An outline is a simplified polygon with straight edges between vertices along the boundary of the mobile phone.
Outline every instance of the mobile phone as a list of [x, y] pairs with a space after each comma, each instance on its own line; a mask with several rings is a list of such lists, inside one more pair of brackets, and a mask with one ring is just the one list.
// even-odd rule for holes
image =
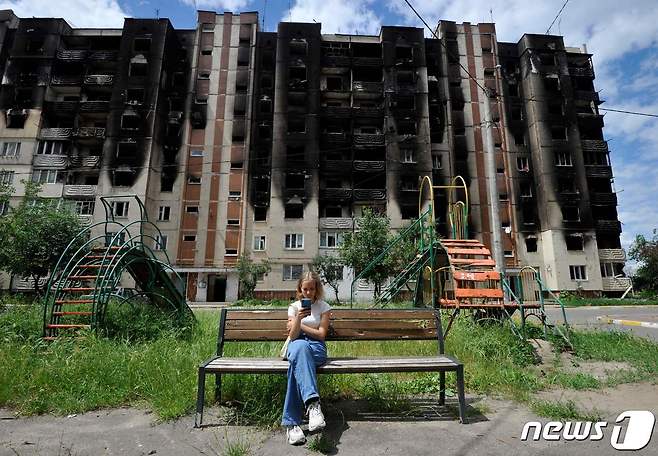
[[302, 298], [301, 301], [301, 305], [302, 309], [310, 309], [312, 304], [312, 303], [311, 299], [307, 298]]

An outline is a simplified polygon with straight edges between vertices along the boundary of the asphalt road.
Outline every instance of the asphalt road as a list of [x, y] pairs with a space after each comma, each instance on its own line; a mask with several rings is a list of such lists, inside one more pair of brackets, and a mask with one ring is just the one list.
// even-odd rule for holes
[[[648, 328], [616, 325], [603, 323], [597, 320], [597, 317], [605, 317], [614, 319], [618, 319], [658, 323], [658, 305], [653, 305], [649, 306], [613, 306], [591, 307], [582, 307], [566, 308], [567, 316], [569, 323], [577, 328], [582, 328], [608, 330], [615, 330], [629, 332], [638, 336], [648, 338], [658, 342], [658, 328]], [[546, 310], [550, 320], [560, 322], [562, 321], [561, 310], [557, 307], [546, 307]]]

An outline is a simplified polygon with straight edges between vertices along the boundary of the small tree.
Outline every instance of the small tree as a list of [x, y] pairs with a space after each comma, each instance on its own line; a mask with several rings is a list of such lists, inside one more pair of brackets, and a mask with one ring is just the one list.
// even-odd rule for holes
[[343, 277], [343, 264], [340, 258], [332, 255], [317, 255], [312, 262], [312, 267], [320, 276], [333, 290], [335, 294], [336, 302], [340, 304], [338, 293], [339, 282]]
[[[35, 292], [40, 293], [38, 279], [45, 276], [54, 268], [65, 249], [83, 227], [79, 217], [67, 205], [53, 203], [47, 199], [39, 197], [40, 184], [22, 181], [25, 187], [25, 196], [18, 206], [10, 209], [8, 214], [0, 219], [0, 269], [21, 277], [29, 277], [33, 280]], [[0, 200], [7, 202], [14, 189], [6, 186], [0, 190]]]
[[271, 267], [269, 261], [266, 259], [258, 263], [253, 261], [247, 253], [238, 258], [237, 266], [240, 283], [239, 291], [241, 299], [253, 299], [257, 281], [264, 275], [271, 271]]
[[[355, 276], [362, 272], [370, 262], [376, 258], [386, 247], [392, 238], [390, 231], [390, 222], [388, 218], [377, 214], [367, 207], [363, 212], [363, 217], [359, 219], [358, 224], [359, 230], [352, 233], [346, 233], [340, 247], [340, 257], [344, 264], [354, 269]], [[397, 263], [393, 250], [376, 266], [364, 274], [363, 278], [373, 284], [375, 298], [379, 297], [384, 282], [394, 273]]]
[[637, 235], [629, 251], [629, 257], [639, 263], [639, 264], [634, 276], [634, 285], [641, 289], [647, 289], [658, 293], [658, 231], [654, 229], [652, 239], [648, 240], [642, 235]]

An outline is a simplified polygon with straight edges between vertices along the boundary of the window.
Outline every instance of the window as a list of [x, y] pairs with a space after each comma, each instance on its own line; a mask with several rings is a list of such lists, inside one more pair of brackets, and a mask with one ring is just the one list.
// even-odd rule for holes
[[19, 156], [21, 143], [19, 142], [5, 142], [2, 146], [0, 153], [0, 157], [15, 157]]
[[229, 199], [234, 200], [239, 200], [241, 197], [241, 191], [229, 191]]
[[435, 169], [442, 169], [442, 156], [437, 154], [438, 155], [432, 155], [432, 168]]
[[283, 280], [289, 281], [290, 280], [298, 280], [301, 276], [303, 272], [303, 265], [283, 265]]
[[68, 148], [66, 142], [60, 141], [40, 141], [37, 148], [37, 154], [48, 155], [62, 155], [66, 154]]
[[201, 54], [204, 55], [208, 56], [212, 55], [212, 48], [205, 48], [201, 50]]
[[157, 235], [155, 240], [154, 243], [154, 250], [165, 250], [167, 246], [167, 239], [168, 239], [167, 235], [162, 234], [158, 234], [160, 235]]
[[521, 172], [529, 172], [529, 161], [528, 157], [517, 157], [517, 170]]
[[233, 169], [242, 169], [243, 167], [243, 162], [231, 162], [230, 168]]
[[561, 151], [556, 153], [556, 166], [562, 166], [569, 167], [573, 166], [572, 162], [572, 158], [570, 153], [566, 151]]
[[412, 149], [403, 149], [402, 152], [402, 162], [405, 163], [415, 163], [414, 150]]
[[259, 206], [254, 208], [254, 221], [257, 222], [263, 222], [267, 220], [267, 207], [261, 207]]
[[148, 67], [146, 61], [134, 61], [130, 62], [129, 69], [129, 76], [134, 77], [143, 77], [147, 75], [147, 71]]
[[150, 49], [151, 43], [151, 39], [149, 38], [135, 38], [133, 45], [133, 48], [135, 52], [148, 52]]
[[193, 214], [198, 214], [199, 212], [199, 206], [191, 205], [190, 206], [186, 206], [185, 209], [186, 213]]
[[3, 216], [7, 214], [9, 209], [9, 204], [7, 201], [4, 201], [0, 202], [0, 216]]
[[584, 250], [584, 240], [582, 234], [573, 234], [565, 236], [565, 241], [567, 250], [574, 251], [580, 251]]
[[614, 263], [606, 262], [607, 263], [602, 263], [600, 264], [601, 272], [601, 276], [604, 278], [611, 277], [615, 277], [615, 270]]
[[320, 234], [320, 248], [338, 248], [342, 241], [342, 233], [337, 232], [325, 231], [321, 231]]
[[505, 250], [504, 253], [504, 257], [509, 258], [513, 258], [514, 256], [514, 252], [511, 250]]
[[587, 280], [586, 270], [586, 266], [584, 265], [570, 265], [569, 268], [570, 273], [570, 277], [572, 281], [583, 281]]
[[199, 70], [198, 75], [198, 79], [210, 79], [210, 75], [211, 71], [209, 70]]
[[554, 126], [552, 127], [551, 128], [551, 134], [553, 139], [558, 140], [566, 140], [567, 138], [567, 132], [565, 127], [558, 126], [558, 127]]
[[204, 151], [202, 150], [196, 150], [194, 149], [190, 151], [190, 156], [193, 157], [203, 157], [204, 155]]
[[238, 252], [238, 250], [236, 249], [225, 249], [225, 255], [228, 256], [237, 256]]
[[574, 206], [563, 206], [562, 209], [563, 221], [578, 221], [580, 220], [579, 213], [579, 208]]
[[117, 232], [107, 232], [105, 236], [106, 242], [106, 246], [115, 245], [121, 245], [125, 243], [125, 231], [123, 231], [117, 234]]
[[531, 182], [521, 182], [520, 185], [520, 196], [526, 198], [532, 197], [533, 195]]
[[78, 215], [93, 215], [95, 207], [95, 201], [75, 201], [75, 210]]
[[502, 201], [508, 201], [508, 194], [506, 193], [499, 193], [499, 200]]
[[129, 202], [125, 201], [115, 201], [113, 202], [112, 203], [112, 212], [115, 217], [128, 217]]
[[526, 251], [529, 253], [537, 252], [537, 238], [535, 237], [528, 237], [525, 239]]
[[188, 175], [187, 183], [190, 184], [196, 185], [200, 185], [202, 180], [201, 176], [192, 175]]
[[338, 206], [329, 206], [325, 207], [325, 217], [342, 217], [343, 215], [342, 211], [342, 207]]
[[256, 251], [264, 251], [266, 248], [266, 236], [264, 235], [255, 235], [253, 241], [253, 250]]
[[[48, 169], [34, 169], [32, 176], [32, 181], [44, 184], [53, 184], [58, 182], [60, 177], [60, 173], [56, 170]], [[12, 176], [9, 182], [5, 182], [4, 178], [2, 181], [4, 183], [11, 183], [13, 180], [13, 171], [10, 171]]]
[[159, 209], [158, 217], [158, 221], [169, 221], [170, 219], [170, 206], [160, 206]]
[[238, 219], [227, 219], [227, 225], [232, 226], [236, 226], [240, 225], [240, 220]]
[[0, 184], [2, 184], [9, 185], [13, 183], [14, 177], [14, 171], [2, 170], [0, 170]]
[[304, 248], [304, 235], [301, 233], [295, 233], [291, 234], [285, 234], [285, 249], [295, 249], [300, 250]]
[[189, 235], [183, 235], [183, 236], [182, 240], [185, 242], [195, 242], [196, 240], [196, 235], [191, 235], [187, 234]]

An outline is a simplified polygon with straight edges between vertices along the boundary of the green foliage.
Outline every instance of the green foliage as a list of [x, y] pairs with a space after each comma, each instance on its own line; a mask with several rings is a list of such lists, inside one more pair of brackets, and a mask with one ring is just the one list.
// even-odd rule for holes
[[263, 275], [268, 274], [271, 270], [271, 266], [268, 260], [265, 259], [257, 263], [252, 260], [248, 254], [244, 254], [238, 258], [237, 267], [240, 284], [240, 297], [244, 299], [253, 299], [257, 282]]
[[658, 230], [653, 229], [653, 238], [648, 240], [642, 235], [637, 235], [629, 251], [629, 257], [638, 262], [638, 267], [634, 276], [634, 286], [639, 289], [645, 289], [658, 292]]
[[[358, 230], [352, 233], [345, 233], [340, 248], [340, 257], [343, 263], [353, 269], [356, 275], [362, 273], [368, 264], [381, 254], [397, 235], [390, 232], [390, 221], [388, 217], [377, 214], [373, 210], [366, 208], [363, 213], [363, 217], [358, 220]], [[404, 264], [408, 264], [415, 254], [412, 237], [403, 240], [386, 253], [382, 261], [364, 274], [362, 278], [370, 282], [374, 285], [375, 298], [379, 296], [383, 285], [386, 280], [400, 270]]]
[[176, 337], [189, 337], [195, 320], [191, 318], [183, 321], [177, 321], [181, 318], [176, 311], [168, 312], [146, 303], [117, 302], [111, 301], [107, 307], [103, 327], [100, 331], [102, 336], [127, 342], [133, 342], [155, 340], [166, 334]]
[[338, 293], [339, 282], [343, 279], [343, 263], [340, 258], [332, 255], [323, 255], [319, 254], [312, 260], [312, 268], [320, 275], [321, 279], [331, 287], [334, 292], [337, 304], [340, 305]]
[[555, 420], [571, 420], [590, 421], [595, 422], [600, 420], [601, 414], [596, 411], [584, 412], [579, 409], [573, 401], [569, 400], [570, 401], [563, 402], [535, 401], [530, 403], [532, 411], [538, 415]]
[[[6, 216], [0, 218], [0, 269], [21, 277], [29, 277], [33, 279], [35, 292], [39, 292], [38, 278], [45, 276], [53, 269], [63, 252], [74, 237], [81, 231], [83, 227], [79, 218], [70, 208], [62, 204], [54, 204], [46, 199], [38, 196], [40, 185], [32, 182], [24, 182], [25, 186], [25, 197], [17, 207], [11, 208]], [[8, 197], [14, 189], [6, 186], [0, 190], [0, 200], [8, 201]]]
[[331, 439], [327, 437], [324, 433], [313, 437], [309, 442], [307, 448], [312, 451], [324, 454], [332, 454], [335, 450], [335, 446]]

